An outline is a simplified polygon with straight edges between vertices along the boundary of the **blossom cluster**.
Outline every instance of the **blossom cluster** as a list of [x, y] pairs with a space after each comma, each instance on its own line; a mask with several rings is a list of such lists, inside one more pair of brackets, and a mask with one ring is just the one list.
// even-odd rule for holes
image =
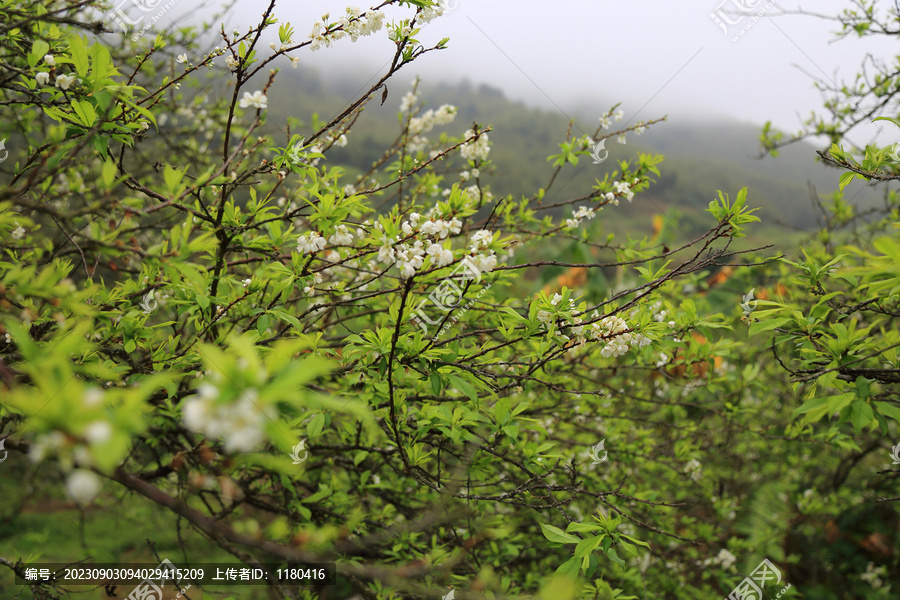
[[444, 14], [446, 6], [444, 2], [440, 2], [432, 7], [422, 8], [417, 16], [417, 22], [421, 24], [426, 24], [438, 17]]
[[377, 32], [383, 28], [385, 16], [381, 10], [369, 11], [363, 14], [360, 8], [352, 6], [346, 8], [346, 14], [330, 25], [328, 25], [329, 13], [324, 14], [321, 21], [315, 23], [309, 37], [311, 41], [311, 50], [315, 51], [324, 46], [329, 48], [332, 43], [345, 37], [350, 37], [351, 41], [355, 42], [362, 36], [367, 36]]
[[[615, 183], [614, 182], [615, 194], [622, 195], [630, 202], [631, 202], [634, 196], [634, 193], [631, 185], [624, 181], [620, 181]], [[639, 179], [635, 179], [632, 185], [636, 185], [639, 183]], [[618, 201], [613, 202], [617, 205]]]
[[702, 473], [702, 466], [700, 462], [696, 459], [692, 459], [685, 465], [684, 472], [689, 476], [692, 481], [699, 481], [701, 477]]
[[[448, 104], [443, 104], [436, 110], [430, 109], [418, 116], [410, 118], [408, 132], [411, 137], [408, 143], [410, 152], [414, 154], [425, 150], [429, 140], [422, 135], [431, 131], [434, 127], [448, 124], [453, 121], [457, 112], [457, 108]], [[401, 102], [400, 108], [402, 113], [410, 112], [415, 106], [418, 100], [418, 94], [414, 92], [407, 92]]]
[[635, 194], [632, 188], [640, 183], [640, 178], [634, 178], [632, 185], [624, 181], [625, 180], [613, 183], [614, 191], [609, 191], [602, 195], [602, 198], [607, 202], [617, 206], [619, 205], [619, 200], [617, 196], [624, 196], [630, 203], [633, 199]]
[[249, 388], [242, 391], [238, 400], [227, 405], [216, 402], [220, 393], [218, 387], [210, 383], [203, 383], [198, 389], [197, 394], [186, 400], [183, 409], [183, 422], [187, 428], [213, 438], [220, 438], [224, 440], [224, 448], [231, 452], [252, 451], [264, 441], [265, 412], [258, 407], [258, 393], [256, 389]]
[[[402, 233], [408, 238], [423, 235], [425, 239], [416, 239], [411, 243], [401, 242], [398, 235], [395, 244], [388, 240], [378, 249], [377, 260], [389, 268], [396, 265], [404, 278], [412, 277], [418, 269], [422, 268], [426, 257], [431, 257], [433, 265], [440, 267], [452, 264], [454, 257], [453, 252], [440, 241], [461, 232], [462, 223], [457, 217], [439, 218], [440, 208], [435, 206], [426, 216], [413, 212], [401, 225]], [[493, 250], [487, 249], [494, 236], [490, 231], [481, 230], [472, 235], [471, 254], [468, 258], [481, 272], [488, 272], [497, 267], [497, 259]], [[376, 229], [381, 229], [380, 224], [376, 224]]]
[[[620, 205], [618, 197], [622, 196], [630, 202], [633, 200], [635, 194], [632, 188], [640, 183], [640, 178], [634, 178], [632, 185], [623, 180], [613, 183], [614, 190], [607, 192], [600, 197], [607, 202], [616, 206]], [[589, 220], [595, 217], [597, 212], [603, 207], [591, 207], [581, 206], [573, 213], [572, 217], [565, 220], [566, 227], [574, 229], [578, 227], [585, 219]]]
[[454, 119], [458, 108], [448, 104], [443, 104], [436, 110], [429, 109], [420, 116], [411, 118], [409, 125], [409, 134], [416, 135], [429, 132], [436, 126], [445, 125], [451, 123]]
[[586, 219], [590, 220], [594, 217], [599, 209], [595, 209], [591, 207], [580, 206], [575, 212], [572, 218], [566, 219], [566, 226], [570, 228], [575, 228], [579, 226], [582, 220]]
[[420, 95], [414, 90], [412, 91], [408, 91], [401, 100], [400, 109], [401, 113], [406, 113], [410, 111], [415, 105], [418, 101]]
[[[629, 345], [637, 350], [651, 344], [651, 339], [642, 334], [629, 331], [629, 327], [625, 320], [617, 316], [609, 316], [593, 323], [585, 330], [581, 316], [573, 316], [571, 331], [578, 345], [584, 345], [588, 338], [601, 342], [605, 344], [601, 351], [601, 355], [608, 358], [621, 356], [629, 351]], [[538, 310], [536, 317], [548, 327], [554, 318], [553, 312], [546, 310]], [[556, 293], [550, 301], [551, 306], [557, 307], [563, 297], [560, 293]], [[569, 299], [569, 311], [574, 310], [575, 300]], [[570, 336], [559, 334], [562, 339], [569, 343]], [[599, 318], [599, 314], [595, 310], [591, 316], [595, 319]]]
[[701, 566], [720, 565], [724, 570], [728, 570], [736, 561], [736, 557], [731, 552], [726, 549], [721, 549], [715, 558], [708, 558], [701, 562]]
[[[488, 137], [486, 133], [481, 133], [478, 138], [461, 146], [460, 151], [462, 157], [468, 160], [486, 160], [490, 150]], [[474, 131], [470, 129], [464, 133], [464, 138], [469, 138], [475, 135]]]
[[[60, 74], [55, 76], [54, 86], [62, 90], [68, 90], [74, 84], [81, 82], [75, 75]], [[43, 86], [48, 84], [50, 79], [50, 72], [42, 71], [35, 74], [35, 80], [38, 85]], [[56, 58], [51, 54], [46, 54], [43, 58], [43, 63], [52, 69], [56, 66]]]
[[[340, 224], [335, 228], [335, 232], [327, 239], [317, 231], [311, 231], [300, 236], [297, 248], [299, 253], [304, 254], [310, 254], [318, 252], [324, 249], [327, 243], [336, 246], [348, 246], [352, 244], [354, 240], [353, 234], [346, 225]], [[362, 236], [362, 230], [357, 230], [361, 238]]]
[[650, 339], [642, 334], [628, 331], [629, 327], [623, 319], [617, 316], [610, 316], [592, 324], [589, 333], [592, 338], [598, 340], [607, 340], [606, 346], [601, 349], [601, 355], [608, 358], [621, 356], [629, 351], [629, 344], [636, 349], [642, 348], [650, 344]]
[[[66, 482], [66, 487], [70, 497], [80, 504], [87, 504], [99, 493], [102, 484], [100, 478], [92, 471], [87, 468], [95, 465], [91, 451], [110, 440], [113, 435], [112, 427], [107, 420], [99, 419], [90, 422], [84, 427], [78, 439], [70, 437], [59, 431], [40, 434], [32, 444], [29, 450], [29, 459], [36, 464], [41, 461], [51, 452], [55, 452], [63, 469], [69, 472]], [[83, 396], [83, 408], [88, 411], [100, 407], [104, 400], [104, 394], [98, 387], [87, 388]], [[73, 468], [77, 464], [84, 468]]]
[[[876, 567], [873, 562], [869, 562], [865, 571], [859, 578], [867, 583], [874, 589], [880, 589], [884, 584], [884, 580], [881, 578], [887, 576], [887, 567], [883, 565]], [[889, 584], [884, 589], [889, 590], [891, 586]]]
[[624, 110], [619, 110], [614, 113], [610, 111], [607, 112], [599, 118], [600, 123], [604, 129], [609, 129], [613, 120], [616, 122], [621, 121], [624, 117]]

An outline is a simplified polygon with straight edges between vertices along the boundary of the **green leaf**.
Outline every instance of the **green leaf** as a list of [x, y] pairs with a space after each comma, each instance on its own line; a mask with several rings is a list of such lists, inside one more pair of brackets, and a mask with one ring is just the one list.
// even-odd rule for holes
[[584, 557], [598, 547], [603, 540], [605, 534], [595, 536], [581, 540], [578, 543], [575, 550], [574, 557], [577, 559]]
[[307, 431], [310, 438], [314, 438], [318, 437], [321, 433], [325, 425], [326, 418], [324, 413], [317, 413], [309, 423]]
[[72, 102], [72, 107], [74, 111], [79, 118], [82, 124], [87, 127], [92, 127], [96, 120], [96, 113], [92, 104], [86, 101], [76, 101], [78, 100]]
[[857, 431], [861, 431], [874, 420], [874, 413], [871, 406], [864, 401], [855, 401], [851, 406], [850, 420]]
[[85, 38], [78, 36], [72, 36], [69, 40], [69, 49], [72, 61], [78, 75], [82, 78], [86, 76], [89, 68], [89, 63]]
[[580, 570], [580, 561], [574, 558], [571, 558], [558, 567], [556, 571], [557, 575], [565, 576], [573, 578], [577, 578]]
[[177, 189], [184, 175], [184, 171], [178, 170], [166, 164], [164, 171], [164, 179], [168, 190], [173, 193], [177, 193]]
[[844, 189], [857, 175], [853, 172], [846, 172], [840, 176], [839, 181], [839, 188], [842, 192]]
[[892, 404], [884, 402], [876, 401], [874, 405], [878, 412], [896, 421], [900, 422], [900, 408]]
[[446, 376], [452, 386], [456, 388], [471, 399], [473, 401], [477, 401], [477, 392], [474, 386], [464, 379], [456, 375], [448, 374]]
[[29, 67], [33, 68], [42, 60], [43, 56], [49, 53], [50, 47], [48, 43], [43, 40], [38, 39], [33, 42], [32, 49], [27, 58]]
[[621, 567], [624, 567], [626, 563], [618, 555], [615, 548], [609, 548], [606, 553], [608, 557]]
[[441, 392], [443, 384], [440, 375], [435, 372], [430, 374], [429, 378], [433, 394], [438, 396]]
[[594, 532], [603, 528], [599, 525], [594, 523], [588, 523], [570, 522], [566, 529], [567, 532]]
[[565, 544], [577, 544], [580, 540], [575, 536], [569, 534], [554, 526], [548, 524], [540, 523], [544, 536], [550, 541]]

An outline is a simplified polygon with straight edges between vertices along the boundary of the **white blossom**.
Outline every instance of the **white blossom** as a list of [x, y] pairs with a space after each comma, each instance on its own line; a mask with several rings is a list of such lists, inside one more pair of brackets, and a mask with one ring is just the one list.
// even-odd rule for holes
[[346, 225], [338, 225], [333, 235], [328, 239], [329, 243], [336, 245], [343, 245], [345, 246], [353, 244], [353, 237]]
[[409, 129], [410, 134], [414, 136], [429, 132], [436, 126], [440, 126], [448, 124], [454, 120], [458, 108], [448, 104], [443, 104], [436, 110], [428, 109], [421, 116], [410, 118]]
[[685, 465], [684, 472], [689, 475], [690, 479], [694, 481], [698, 481], [701, 477], [701, 473], [702, 467], [701, 463], [696, 459], [692, 459]]
[[452, 251], [443, 247], [442, 244], [434, 243], [428, 247], [427, 254], [432, 257], [433, 261], [438, 267], [442, 267], [451, 264], [454, 259]]
[[377, 255], [377, 259], [379, 262], [391, 265], [395, 262], [395, 250], [389, 245], [383, 245], [379, 250]]
[[883, 565], [876, 568], [873, 562], [869, 562], [866, 569], [866, 572], [859, 577], [866, 582], [874, 589], [878, 589], [882, 587], [884, 582], [881, 578], [887, 575], [887, 568]]
[[725, 570], [729, 569], [736, 561], [736, 557], [726, 549], [721, 549], [715, 558], [709, 558], [704, 560], [701, 564], [704, 566], [714, 565], [718, 564]]
[[408, 149], [410, 154], [414, 155], [420, 152], [424, 151], [428, 143], [428, 139], [422, 136], [417, 135], [408, 141]]
[[237, 70], [240, 64], [240, 61], [232, 56], [226, 56], [225, 61], [226, 66], [231, 70]]
[[104, 421], [96, 421], [89, 424], [85, 430], [84, 437], [89, 443], [102, 443], [108, 440], [112, 435], [112, 429], [108, 422]]
[[267, 96], [262, 91], [258, 90], [252, 93], [248, 92], [245, 92], [240, 102], [240, 107], [245, 108], [252, 105], [259, 109], [267, 109]]
[[479, 230], [472, 235], [472, 248], [476, 251], [481, 248], [487, 248], [493, 240], [493, 235], [491, 231], [487, 230]]
[[622, 318], [615, 316], [609, 316], [591, 325], [589, 333], [592, 338], [607, 343], [601, 350], [601, 355], [608, 358], [621, 356], [629, 351], [629, 344], [634, 348], [642, 348], [650, 344], [651, 340], [642, 334], [630, 332], [627, 324]]
[[181, 54], [177, 56], [176, 61], [177, 63], [182, 64], [187, 62], [188, 58], [186, 54]]
[[492, 250], [490, 255], [477, 255], [470, 258], [471, 261], [479, 271], [483, 273], [492, 271], [497, 265], [497, 259]]
[[420, 268], [424, 262], [423, 258], [420, 256], [414, 256], [406, 260], [400, 262], [401, 276], [407, 279], [414, 276], [416, 270]]
[[575, 218], [581, 220], [585, 218], [592, 219], [596, 214], [593, 208], [589, 207], [582, 206], [577, 209], [573, 216]]
[[313, 231], [301, 236], [298, 240], [298, 252], [302, 254], [319, 252], [326, 246], [326, 241], [324, 237], [316, 231]]
[[83, 505], [89, 503], [99, 492], [101, 488], [101, 482], [99, 477], [91, 471], [83, 469], [76, 469], [71, 472], [67, 479], [66, 485], [69, 496], [78, 503]]
[[56, 64], [54, 56], [51, 54], [46, 54], [43, 58], [44, 63], [49, 66], [55, 66]]
[[39, 85], [46, 85], [49, 81], [49, 77], [50, 77], [49, 73], [45, 72], [38, 72], [35, 76], [36, 83]]
[[631, 202], [634, 196], [634, 193], [628, 183], [621, 181], [614, 183], [616, 193], [625, 195], [626, 199]]
[[223, 439], [225, 449], [230, 452], [248, 452], [259, 446], [265, 440], [264, 427], [268, 411], [257, 406], [258, 392], [253, 387], [242, 391], [238, 399], [230, 404], [223, 404], [215, 402], [219, 394], [217, 387], [210, 384], [202, 384], [198, 390], [198, 394], [186, 400], [183, 410], [183, 420], [186, 427], [210, 437]]
[[412, 91], [408, 91], [404, 96], [401, 102], [400, 107], [400, 111], [404, 113], [408, 112], [415, 104], [418, 100], [418, 95]]
[[55, 86], [63, 90], [68, 90], [71, 85], [76, 81], [76, 77], [73, 75], [58, 75], [55, 79]]

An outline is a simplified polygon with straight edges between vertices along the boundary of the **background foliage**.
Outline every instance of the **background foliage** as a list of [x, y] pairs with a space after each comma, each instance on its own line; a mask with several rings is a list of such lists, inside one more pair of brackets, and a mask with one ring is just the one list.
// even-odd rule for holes
[[[369, 116], [404, 67], [448, 43], [432, 40], [439, 6], [394, 0], [383, 4], [393, 21], [372, 10], [338, 16], [313, 28], [280, 22], [272, 3], [247, 31], [188, 30], [158, 33], [153, 42], [104, 31], [102, 3], [2, 4], [3, 125], [9, 151], [0, 196], [0, 379], [0, 430], [10, 457], [2, 466], [0, 588], [23, 597], [66, 598], [64, 588], [13, 585], [31, 562], [172, 562], [312, 560], [337, 563], [340, 582], [335, 588], [194, 588], [197, 598], [439, 597], [454, 589], [459, 598], [705, 598], [725, 596], [766, 557], [781, 568], [785, 597], [889, 599], [899, 586], [897, 469], [890, 467], [891, 440], [898, 439], [898, 206], [891, 184], [900, 171], [891, 148], [842, 148], [840, 130], [821, 159], [834, 167], [835, 193], [817, 204], [820, 227], [786, 257], [752, 242], [758, 219], [746, 187], [703, 190], [703, 206], [684, 227], [660, 216], [643, 238], [609, 227], [654, 192], [680, 185], [667, 177], [663, 157], [623, 145], [599, 176], [560, 187], [590, 158], [592, 143], [666, 123], [618, 124], [612, 106], [592, 130], [518, 114], [481, 123], [472, 102], [486, 103], [487, 91], [432, 89], [436, 102], [425, 105], [415, 82], [390, 123]], [[332, 115], [313, 105], [276, 118], [274, 100], [288, 60], [355, 35], [390, 35], [397, 48], [383, 78]], [[520, 135], [528, 122], [542, 155], [515, 172], [503, 135]], [[861, 211], [842, 194], [851, 177], [886, 186], [883, 199]], [[881, 18], [859, 3], [839, 21], [859, 35], [870, 35]], [[885, 115], [896, 117], [892, 78], [876, 89]], [[789, 137], [766, 128], [763, 148], [774, 151]], [[299, 465], [291, 457], [301, 440], [309, 454]], [[203, 52], [204, 33], [217, 36], [217, 48]]]

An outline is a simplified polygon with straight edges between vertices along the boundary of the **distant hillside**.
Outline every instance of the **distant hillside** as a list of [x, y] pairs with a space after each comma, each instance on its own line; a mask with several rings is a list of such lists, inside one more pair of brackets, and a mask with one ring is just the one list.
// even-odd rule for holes
[[[743, 186], [750, 187], [750, 204], [761, 208], [759, 214], [767, 224], [783, 223], [788, 226], [807, 229], [815, 226], [815, 216], [810, 203], [810, 182], [821, 195], [830, 194], [837, 185], [837, 173], [815, 161], [815, 147], [802, 143], [786, 148], [778, 158], [757, 159], [759, 127], [734, 123], [683, 123], [664, 122], [653, 127], [641, 137], [630, 135], [626, 146], [611, 139], [606, 143], [612, 159], [595, 166], [588, 158], [562, 174], [548, 195], [551, 200], [586, 194], [595, 180], [617, 167], [616, 160], [631, 160], [637, 151], [665, 154], [660, 182], [651, 188], [643, 205], [639, 195], [631, 206], [618, 207], [631, 216], [647, 215], [646, 202], [665, 211], [676, 207], [684, 216], [688, 228], [700, 230], [700, 214], [720, 189], [732, 195]], [[494, 127], [490, 135], [495, 172], [488, 181], [495, 195], [528, 196], [547, 184], [552, 169], [545, 157], [558, 151], [558, 143], [564, 138], [568, 122], [562, 114], [530, 107], [507, 98], [501, 90], [487, 85], [433, 83], [425, 80], [419, 90], [430, 108], [449, 102], [460, 109], [455, 122], [445, 130], [458, 135], [475, 121]], [[321, 119], [329, 119], [345, 108], [367, 83], [362, 76], [335, 77], [331, 83], [314, 71], [285, 69], [270, 98], [270, 123], [282, 123], [288, 115], [308, 123], [314, 110]], [[389, 95], [384, 107], [373, 101], [353, 130], [351, 142], [346, 148], [334, 148], [329, 153], [330, 164], [346, 166], [352, 172], [368, 167], [398, 135], [397, 113], [399, 102], [410, 86], [405, 80], [402, 86], [389, 84]], [[876, 193], [855, 183], [847, 195], [865, 207], [876, 201]], [[579, 135], [594, 132], [601, 107], [594, 115], [578, 115], [574, 132]], [[436, 139], [440, 129], [428, 137]], [[663, 115], [646, 115], [648, 119]]]

